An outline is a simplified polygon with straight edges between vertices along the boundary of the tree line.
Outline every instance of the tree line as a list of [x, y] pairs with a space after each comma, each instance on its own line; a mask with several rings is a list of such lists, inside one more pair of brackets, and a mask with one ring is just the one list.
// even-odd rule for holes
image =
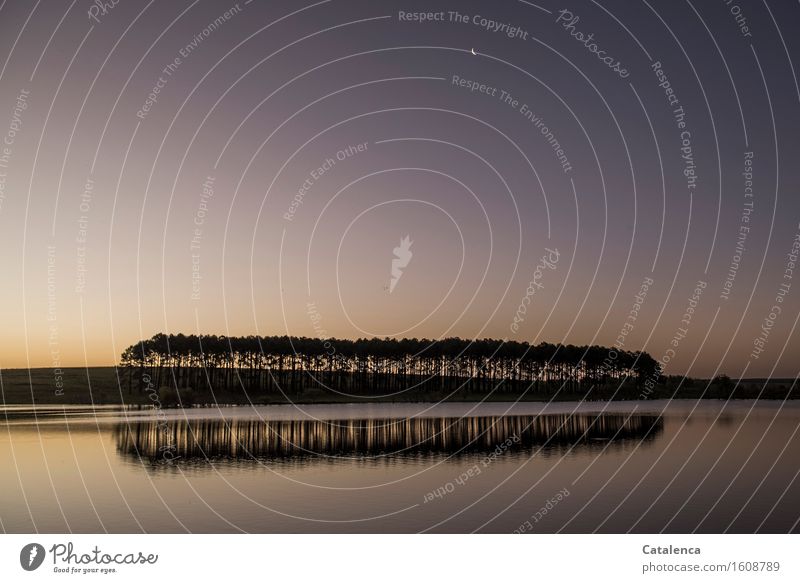
[[524, 342], [483, 339], [471, 340], [452, 338], [439, 340], [374, 338], [358, 340], [283, 336], [237, 336], [166, 334], [160, 333], [127, 347], [121, 355], [120, 366], [127, 377], [129, 391], [163, 387], [198, 390], [238, 390], [296, 393], [315, 386], [353, 394], [376, 395], [412, 389], [453, 391], [461, 389], [476, 392], [529, 390], [545, 392], [560, 388], [569, 391], [626, 384], [638, 387], [648, 379], [658, 378], [662, 369], [648, 353], [597, 346], [581, 346], [545, 343], [534, 345]]

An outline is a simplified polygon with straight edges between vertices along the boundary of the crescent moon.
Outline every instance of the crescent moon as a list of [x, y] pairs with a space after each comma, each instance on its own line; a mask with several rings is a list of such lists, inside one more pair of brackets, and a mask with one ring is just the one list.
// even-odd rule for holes
[[476, 55], [475, 50], [474, 52], [474, 48], [472, 48], [471, 51], [472, 54], [475, 55]]

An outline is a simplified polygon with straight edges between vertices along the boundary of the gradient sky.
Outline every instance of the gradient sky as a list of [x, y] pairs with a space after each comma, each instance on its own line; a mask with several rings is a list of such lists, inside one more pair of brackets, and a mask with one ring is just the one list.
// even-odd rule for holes
[[[646, 350], [673, 374], [796, 377], [800, 283], [783, 276], [800, 224], [798, 151], [800, 99], [795, 71], [800, 6], [784, 2], [698, 3], [665, 1], [485, 2], [150, 2], [122, 1], [104, 14], [86, 0], [70, 3], [7, 1], [0, 10], [0, 133], [11, 141], [0, 169], [0, 268], [0, 367], [113, 364], [127, 345], [158, 332], [327, 336], [484, 337], [610, 345], [625, 328], [624, 348]], [[412, 258], [390, 294], [393, 250], [408, 234]], [[539, 284], [516, 331], [510, 325], [533, 279]], [[696, 176], [693, 189], [684, 173], [683, 138], [688, 139]], [[400, 15], [422, 11], [443, 12], [443, 20], [413, 23]], [[532, 116], [541, 119], [565, 152], [561, 162]], [[634, 322], [627, 317], [646, 278], [653, 279]], [[682, 320], [699, 281], [706, 284], [687, 326]], [[654, 65], [659, 62], [679, 104], [670, 105]], [[752, 197], [745, 197], [745, 153], [752, 152]], [[626, 77], [604, 64], [592, 49], [619, 60]], [[514, 38], [489, 26], [484, 19], [520, 29]], [[488, 86], [484, 93], [454, 83], [454, 76]], [[738, 267], [726, 299], [722, 293], [732, 262]], [[541, 266], [548, 249], [558, 251], [558, 262]], [[685, 127], [679, 129], [673, 109], [683, 106]], [[758, 358], [751, 353], [757, 338], [766, 338]], [[742, 226], [748, 227], [741, 254], [736, 249]], [[159, 93], [146, 114], [143, 109], [155, 86]]]

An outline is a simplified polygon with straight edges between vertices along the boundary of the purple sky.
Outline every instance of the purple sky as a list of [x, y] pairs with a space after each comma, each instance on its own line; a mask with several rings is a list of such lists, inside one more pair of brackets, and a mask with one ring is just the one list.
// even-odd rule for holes
[[800, 233], [797, 58], [800, 6], [790, 3], [588, 2], [261, 2], [121, 2], [102, 10], [86, 0], [60, 4], [7, 1], [0, 11], [0, 227], [2, 282], [0, 293], [0, 367], [110, 365], [127, 345], [158, 332], [327, 336], [487, 337], [607, 345], [647, 351], [671, 374], [796, 377], [800, 283], [790, 278]]

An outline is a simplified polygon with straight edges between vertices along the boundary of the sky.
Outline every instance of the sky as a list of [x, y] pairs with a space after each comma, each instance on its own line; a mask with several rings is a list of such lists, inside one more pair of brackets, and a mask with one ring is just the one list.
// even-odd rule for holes
[[693, 3], [688, 1], [458, 2], [123, 1], [103, 7], [85, 0], [64, 3], [9, 0], [0, 7], [0, 271], [0, 368], [115, 364], [124, 347], [158, 332], [327, 337], [463, 337], [610, 345], [649, 352], [669, 374], [797, 377], [800, 280], [793, 279], [800, 238], [798, 40], [800, 6], [778, 1]]

